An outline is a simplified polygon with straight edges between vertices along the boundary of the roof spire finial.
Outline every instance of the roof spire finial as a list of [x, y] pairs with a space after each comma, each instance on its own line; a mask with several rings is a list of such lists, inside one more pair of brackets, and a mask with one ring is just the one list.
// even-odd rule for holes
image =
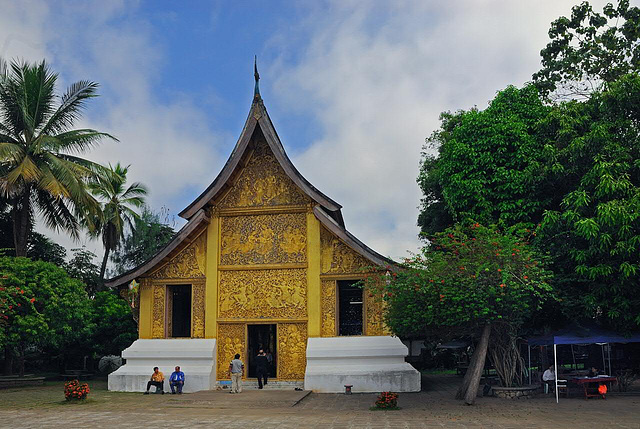
[[259, 83], [260, 76], [259, 75], [257, 67], [257, 55], [255, 55], [254, 58], [254, 75], [255, 81], [254, 98], [260, 98]]

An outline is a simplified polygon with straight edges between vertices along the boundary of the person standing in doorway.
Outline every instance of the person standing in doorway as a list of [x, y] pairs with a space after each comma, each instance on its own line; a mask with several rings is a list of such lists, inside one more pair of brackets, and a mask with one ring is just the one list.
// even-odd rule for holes
[[236, 354], [230, 364], [229, 369], [230, 377], [231, 375], [232, 385], [230, 393], [242, 393], [242, 378], [244, 374], [244, 365], [240, 358], [240, 354]]
[[258, 381], [259, 389], [263, 389], [263, 382], [265, 386], [267, 383], [269, 367], [269, 364], [267, 356], [263, 349], [260, 349], [255, 361], [256, 363], [256, 370]]

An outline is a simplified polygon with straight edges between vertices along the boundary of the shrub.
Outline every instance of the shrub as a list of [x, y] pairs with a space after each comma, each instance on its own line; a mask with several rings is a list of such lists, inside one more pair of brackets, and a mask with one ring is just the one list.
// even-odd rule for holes
[[86, 399], [90, 391], [88, 384], [83, 382], [81, 385], [77, 379], [65, 383], [64, 390], [65, 394], [65, 398], [67, 401], [82, 400]]
[[398, 409], [397, 404], [398, 394], [393, 392], [383, 392], [379, 394], [379, 395], [375, 403], [375, 408], [380, 409]]

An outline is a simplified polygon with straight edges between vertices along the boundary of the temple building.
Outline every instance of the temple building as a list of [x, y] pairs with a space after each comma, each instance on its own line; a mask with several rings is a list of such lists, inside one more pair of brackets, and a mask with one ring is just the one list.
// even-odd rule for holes
[[254, 358], [261, 347], [272, 356], [270, 384], [285, 386], [295, 385], [322, 392], [343, 391], [346, 383], [354, 385], [354, 391], [414, 391], [420, 388], [419, 373], [403, 361], [407, 351], [398, 338], [390, 336], [383, 323], [381, 302], [355, 284], [369, 272], [389, 269], [394, 263], [368, 247], [346, 230], [340, 205], [314, 187], [297, 170], [287, 156], [261, 98], [256, 77], [256, 91], [245, 125], [234, 149], [219, 175], [201, 195], [179, 214], [188, 222], [165, 247], [141, 266], [108, 281], [109, 287], [125, 287], [135, 280], [139, 285], [139, 339], [122, 353], [127, 363], [109, 376], [109, 390], [142, 391], [155, 365], [168, 375], [179, 364], [187, 376], [185, 391], [210, 390], [227, 383], [229, 363], [238, 352], [247, 369], [245, 378], [255, 378]]

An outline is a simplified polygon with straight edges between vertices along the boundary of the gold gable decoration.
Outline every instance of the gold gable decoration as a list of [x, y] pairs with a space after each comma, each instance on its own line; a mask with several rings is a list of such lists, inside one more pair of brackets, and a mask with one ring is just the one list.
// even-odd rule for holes
[[321, 228], [321, 274], [328, 274], [362, 273], [370, 270], [372, 263], [368, 260], [356, 252], [324, 228]]
[[290, 263], [306, 263], [306, 219], [304, 213], [278, 214], [223, 217], [221, 229], [221, 265], [285, 264]]
[[206, 238], [206, 234], [202, 233], [197, 239], [168, 262], [159, 269], [151, 274], [151, 277], [155, 279], [193, 279], [205, 277], [205, 264]]
[[322, 311], [321, 332], [321, 337], [331, 337], [336, 336], [336, 284], [335, 280], [322, 280], [322, 302], [321, 307]]
[[297, 380], [304, 379], [306, 366], [307, 323], [278, 323], [278, 354], [279, 358], [278, 363], [278, 377], [282, 380]]
[[265, 140], [258, 142], [248, 162], [229, 191], [216, 206], [223, 208], [258, 207], [292, 205], [304, 205], [309, 202], [307, 197], [300, 191], [286, 174], [273, 154]]
[[260, 318], [299, 319], [306, 318], [307, 301], [306, 280], [306, 269], [273, 269], [267, 270], [221, 271], [218, 295], [219, 317], [223, 319], [251, 319]]
[[[240, 354], [241, 359], [245, 359], [245, 324], [218, 324], [217, 369], [217, 376], [218, 380], [229, 380], [229, 364], [234, 358], [235, 354]], [[247, 367], [245, 362], [245, 369]]]

